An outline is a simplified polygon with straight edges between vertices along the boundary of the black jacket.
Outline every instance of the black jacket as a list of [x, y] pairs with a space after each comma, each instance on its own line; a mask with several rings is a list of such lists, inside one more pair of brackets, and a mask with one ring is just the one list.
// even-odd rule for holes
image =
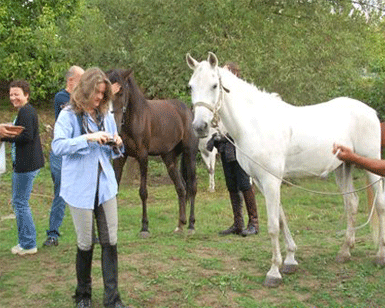
[[1, 141], [14, 142], [16, 147], [16, 158], [14, 164], [14, 171], [18, 173], [29, 172], [42, 168], [44, 165], [44, 159], [39, 132], [38, 116], [34, 106], [33, 108], [28, 102], [26, 105], [19, 109], [18, 115], [15, 124], [25, 127], [24, 131], [19, 136], [12, 138], [2, 138]]
[[[213, 134], [212, 138], [207, 142], [207, 147], [206, 145], [207, 150], [211, 152], [214, 146], [219, 150], [217, 151], [221, 154], [221, 158], [227, 162], [237, 161], [236, 160], [236, 153], [235, 146], [231, 143], [228, 140], [225, 136], [220, 136], [217, 134]], [[229, 134], [225, 135], [231, 140], [233, 141]]]

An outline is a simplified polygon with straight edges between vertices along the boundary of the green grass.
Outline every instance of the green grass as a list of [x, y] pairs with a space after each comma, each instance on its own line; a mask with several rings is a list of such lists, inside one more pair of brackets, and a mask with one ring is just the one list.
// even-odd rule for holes
[[[282, 188], [282, 200], [293, 236], [298, 247], [297, 258], [300, 267], [296, 274], [283, 276], [283, 284], [274, 290], [262, 286], [265, 276], [270, 267], [271, 247], [266, 225], [266, 212], [263, 199], [260, 193], [256, 195], [260, 219], [260, 235], [244, 238], [237, 236], [219, 237], [218, 232], [232, 224], [232, 215], [221, 168], [218, 162], [216, 176], [217, 190], [214, 194], [207, 192], [208, 176], [201, 162], [198, 163], [198, 192], [196, 200], [196, 233], [191, 236], [173, 233], [178, 221], [178, 205], [175, 191], [167, 178], [166, 172], [159, 160], [153, 159], [150, 164], [148, 213], [151, 238], [141, 240], [139, 233], [141, 226], [141, 208], [138, 193], [138, 177], [136, 164], [130, 161], [130, 168], [126, 168], [118, 197], [119, 211], [119, 286], [123, 300], [135, 307], [315, 307], [385, 307], [385, 298], [383, 291], [385, 284], [384, 269], [375, 266], [373, 262], [376, 252], [368, 225], [356, 233], [356, 246], [352, 253], [352, 260], [345, 264], [336, 263], [335, 258], [343, 239], [340, 233], [346, 226], [341, 197], [335, 196], [322, 196], [305, 192], [284, 184]], [[76, 285], [75, 266], [76, 239], [68, 208], [61, 229], [62, 236], [58, 247], [47, 249], [41, 247], [46, 236], [52, 195], [52, 183], [47, 162], [36, 180], [30, 202], [37, 230], [38, 254], [26, 257], [13, 256], [9, 249], [18, 242], [15, 219], [0, 219], [0, 307], [73, 307], [72, 297]], [[96, 246], [93, 265], [93, 307], [102, 307], [103, 289], [100, 261], [100, 247]], [[9, 201], [11, 194], [11, 173], [8, 167], [8, 172], [0, 177], [0, 217], [4, 218], [13, 213]], [[297, 184], [313, 190], [329, 192], [337, 191], [333, 176], [326, 180], [311, 179], [295, 180]], [[360, 225], [367, 221], [366, 196], [360, 192], [360, 205], [356, 225]], [[365, 186], [363, 171], [355, 170], [356, 187]], [[281, 238], [281, 246], [284, 257], [284, 244]]]

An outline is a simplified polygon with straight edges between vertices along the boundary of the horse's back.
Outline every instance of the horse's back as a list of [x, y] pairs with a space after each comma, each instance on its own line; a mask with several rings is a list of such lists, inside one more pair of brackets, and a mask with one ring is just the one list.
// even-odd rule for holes
[[333, 157], [332, 150], [333, 144], [336, 143], [350, 147], [356, 152], [366, 157], [379, 158], [380, 152], [380, 126], [376, 111], [367, 105], [359, 101], [350, 98], [343, 97], [337, 98], [325, 103], [302, 107], [295, 107], [290, 115], [292, 118], [290, 122], [291, 127], [291, 138], [287, 152], [285, 173], [291, 176], [301, 176], [306, 172], [310, 175], [320, 175], [328, 166], [332, 169], [336, 168], [341, 162]]
[[[376, 111], [367, 105], [357, 100], [345, 97], [340, 97], [324, 103], [308, 106], [300, 107], [296, 107], [290, 115], [292, 118], [290, 121], [292, 128], [297, 133], [302, 136], [325, 138], [325, 139], [332, 138], [337, 142], [349, 141], [345, 138], [349, 138], [352, 146], [363, 137], [367, 135], [373, 135], [376, 139], [380, 137], [380, 126]], [[378, 128], [377, 133], [372, 130]], [[342, 138], [342, 140], [337, 139]]]
[[194, 151], [198, 151], [198, 139], [195, 135], [192, 128], [193, 114], [190, 108], [189, 108], [181, 101], [177, 99], [166, 99], [162, 100], [149, 100], [148, 105], [150, 109], [152, 126], [152, 137], [163, 136], [162, 138], [173, 138], [175, 145], [182, 143], [184, 148], [191, 147]]
[[159, 115], [160, 116], [164, 116], [168, 117], [170, 113], [173, 113], [179, 117], [184, 121], [182, 122], [192, 122], [193, 116], [191, 109], [190, 109], [181, 101], [177, 99], [165, 99], [163, 100], [149, 100], [148, 102], [150, 107], [153, 111], [155, 113]]

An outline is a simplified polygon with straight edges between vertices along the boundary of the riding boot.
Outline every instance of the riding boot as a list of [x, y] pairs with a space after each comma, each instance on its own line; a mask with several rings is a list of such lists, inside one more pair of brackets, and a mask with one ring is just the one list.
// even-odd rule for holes
[[117, 245], [102, 244], [102, 256], [101, 261], [103, 278], [104, 286], [104, 306], [112, 308], [123, 308], [128, 307], [123, 304], [120, 298], [118, 291], [118, 266]]
[[233, 211], [234, 218], [234, 222], [232, 226], [229, 228], [220, 232], [219, 234], [221, 235], [238, 234], [242, 234], [244, 224], [242, 212], [242, 200], [241, 195], [237, 192], [230, 192], [230, 199]]
[[74, 298], [76, 303], [80, 307], [91, 307], [91, 295], [92, 291], [91, 282], [91, 273], [92, 261], [93, 249], [88, 251], [84, 251], [78, 248], [77, 251], [76, 264], [77, 282], [77, 286]]
[[242, 231], [242, 235], [245, 236], [249, 235], [256, 234], [259, 232], [259, 226], [257, 208], [255, 198], [255, 194], [254, 189], [252, 186], [249, 190], [243, 191], [243, 194], [249, 218], [248, 224], [246, 229]]

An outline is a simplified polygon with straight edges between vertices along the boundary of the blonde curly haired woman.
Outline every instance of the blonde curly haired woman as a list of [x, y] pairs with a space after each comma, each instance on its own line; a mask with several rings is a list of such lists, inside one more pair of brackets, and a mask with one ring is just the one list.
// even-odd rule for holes
[[[112, 114], [108, 112], [108, 104], [112, 95], [110, 82], [102, 71], [98, 68], [92, 68], [85, 71], [76, 87], [71, 95], [70, 104], [60, 112], [55, 127], [52, 148], [55, 154], [63, 156], [62, 169], [61, 189], [60, 194], [69, 206], [77, 236], [77, 253], [76, 262], [77, 284], [75, 299], [77, 307], [91, 307], [91, 269], [93, 249], [92, 233], [95, 218], [102, 250], [101, 262], [104, 285], [104, 307], [123, 308], [127, 306], [122, 303], [118, 290], [117, 235], [118, 221], [116, 195], [117, 191], [117, 184], [111, 162], [111, 158], [117, 158], [116, 149], [122, 146], [122, 141], [117, 132], [116, 125]], [[111, 141], [114, 145], [110, 145]]]

